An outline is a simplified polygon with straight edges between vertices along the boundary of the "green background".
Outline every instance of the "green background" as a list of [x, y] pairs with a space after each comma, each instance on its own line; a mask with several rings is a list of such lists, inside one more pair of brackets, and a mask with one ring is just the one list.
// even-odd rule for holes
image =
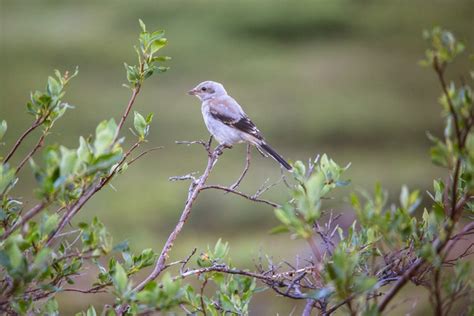
[[[169, 73], [152, 77], [145, 84], [134, 108], [142, 113], [155, 112], [155, 118], [147, 146], [165, 146], [129, 168], [126, 174], [113, 182], [113, 187], [100, 192], [80, 214], [80, 220], [98, 216], [112, 231], [117, 242], [127, 238], [134, 250], [150, 247], [158, 251], [179, 217], [187, 192], [187, 183], [168, 181], [168, 177], [203, 170], [207, 157], [202, 149], [173, 144], [175, 140], [207, 139], [208, 134], [202, 121], [199, 101], [185, 94], [201, 80], [220, 81], [258, 126], [272, 146], [291, 161], [304, 160], [325, 152], [342, 165], [352, 162], [348, 176], [353, 184], [328, 204], [338, 212], [347, 213], [349, 206], [345, 197], [350, 191], [371, 190], [376, 180], [389, 190], [391, 200], [396, 201], [402, 183], [424, 191], [430, 189], [433, 178], [444, 174], [442, 170], [429, 164], [427, 131], [440, 135], [442, 122], [437, 101], [440, 91], [434, 73], [418, 66], [426, 45], [421, 38], [422, 30], [438, 25], [448, 28], [467, 43], [467, 50], [472, 52], [474, 3], [468, 0], [450, 1], [269, 1], [9, 1], [1, 0], [1, 41], [0, 74], [1, 118], [8, 120], [9, 128], [5, 141], [8, 148], [33, 119], [25, 113], [29, 91], [44, 88], [46, 78], [54, 69], [73, 70], [78, 64], [80, 72], [69, 88], [66, 101], [76, 107], [58, 122], [47, 142], [60, 142], [69, 147], [77, 147], [79, 135], [89, 136], [101, 120], [113, 117], [118, 120], [129, 98], [129, 91], [120, 85], [126, 81], [123, 62], [135, 63], [132, 45], [136, 44], [139, 18], [144, 20], [149, 29], [165, 28], [170, 45], [162, 53], [173, 57]], [[272, 236], [267, 233], [277, 222], [270, 207], [251, 203], [236, 196], [207, 191], [200, 196], [191, 216], [172, 253], [172, 259], [184, 257], [196, 246], [200, 252], [221, 237], [230, 242], [232, 259], [237, 266], [252, 268], [260, 253], [269, 254], [276, 263], [286, 258], [293, 262], [296, 253], [302, 258], [310, 256], [306, 245], [285, 235]], [[245, 146], [241, 145], [223, 154], [211, 178], [211, 183], [230, 184], [237, 178], [244, 165]], [[251, 168], [242, 185], [242, 191], [253, 193], [267, 178], [277, 181], [281, 171], [276, 163], [254, 152]], [[295, 307], [295, 314], [302, 311], [297, 302], [278, 299], [268, 291], [258, 295], [251, 307], [252, 315], [287, 315]], [[93, 302], [98, 304], [107, 300], [106, 296], [72, 295], [61, 296], [61, 307], [65, 314], [75, 312]], [[17, 192], [28, 206], [33, 203], [33, 179], [26, 167], [22, 174], [22, 189]], [[286, 197], [284, 188], [278, 187], [266, 193], [264, 197], [280, 202]], [[448, 73], [456, 81], [468, 64], [463, 61], [455, 64]], [[421, 314], [426, 307], [423, 295], [418, 293], [419, 302], [414, 309]], [[123, 134], [128, 142], [133, 140], [128, 119]], [[24, 154], [37, 135], [29, 138], [20, 152]], [[346, 227], [352, 220], [350, 213], [344, 216], [341, 225]], [[405, 309], [410, 310], [415, 301], [410, 300]], [[79, 285], [87, 286], [86, 280], [80, 280]]]

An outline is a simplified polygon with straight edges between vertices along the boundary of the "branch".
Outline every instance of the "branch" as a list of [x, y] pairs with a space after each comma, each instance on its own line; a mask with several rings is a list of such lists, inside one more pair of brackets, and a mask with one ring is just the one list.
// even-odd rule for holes
[[438, 58], [435, 56], [433, 63], [433, 67], [437, 75], [442, 88], [443, 92], [447, 99], [448, 104], [451, 116], [453, 117], [455, 129], [456, 137], [458, 141], [459, 146], [461, 147], [463, 146], [462, 141], [460, 128], [459, 124], [459, 120], [454, 108], [451, 98], [448, 91], [447, 84], [444, 77], [445, 66], [440, 64]]
[[128, 164], [129, 165], [133, 164], [135, 161], [150, 153], [151, 152], [164, 148], [163, 146], [157, 146], [159, 147], [154, 147], [144, 151], [145, 152], [140, 153], [140, 154], [129, 161]]
[[139, 284], [134, 289], [135, 292], [142, 290], [145, 286], [147, 284], [158, 277], [165, 267], [167, 259], [175, 241], [181, 231], [191, 212], [193, 204], [197, 198], [201, 190], [208, 178], [216, 162], [224, 147], [219, 144], [212, 152], [208, 150], [208, 160], [206, 168], [203, 174], [199, 177], [197, 181], [193, 181], [190, 186], [190, 193], [183, 210], [180, 218], [177, 224], [169, 236], [164, 246], [152, 272]]
[[44, 145], [44, 140], [46, 137], [49, 129], [46, 129], [41, 136], [38, 141], [33, 148], [22, 161], [21, 161], [16, 170], [16, 174], [18, 174], [25, 164], [37, 151], [40, 148]]
[[302, 314], [302, 316], [310, 316], [315, 303], [314, 299], [308, 299]]
[[36, 120], [20, 137], [19, 137], [10, 151], [6, 156], [3, 162], [4, 163], [8, 162], [8, 161], [13, 155], [18, 148], [26, 137], [44, 122], [45, 118], [41, 118]]
[[[451, 186], [446, 186], [445, 190], [451, 190], [451, 209], [449, 214], [447, 209], [445, 213], [450, 215], [444, 226], [445, 234], [444, 238], [438, 237], [433, 243], [433, 247], [438, 255], [442, 251], [450, 239], [456, 224], [459, 219], [461, 213], [464, 206], [471, 197], [469, 194], [465, 194], [458, 200], [457, 191], [458, 189], [459, 175], [461, 167], [461, 157], [457, 157], [455, 167], [454, 165], [453, 177], [451, 182]], [[458, 117], [455, 111], [453, 103], [449, 93], [446, 81], [444, 77], [445, 64], [440, 64], [438, 58], [435, 56], [433, 63], [433, 67], [437, 75], [448, 104], [450, 113], [453, 118], [458, 146], [461, 153], [465, 146], [465, 140], [462, 136]], [[386, 308], [388, 304], [400, 290], [426, 261], [422, 258], [418, 258], [403, 274], [401, 278], [397, 281], [388, 293], [384, 297], [378, 307], [379, 312], [381, 312]], [[470, 126], [464, 132], [469, 133]], [[449, 193], [445, 192], [446, 196]]]
[[247, 144], [246, 159], [246, 163], [243, 171], [240, 176], [235, 183], [230, 186], [230, 189], [235, 189], [238, 187], [248, 171], [250, 166], [251, 156], [251, 145], [249, 144]]
[[240, 191], [235, 190], [230, 187], [226, 187], [221, 185], [206, 185], [201, 188], [201, 190], [214, 189], [220, 190], [240, 196], [245, 198], [251, 201], [256, 202], [263, 203], [271, 206], [275, 208], [281, 207], [280, 206], [280, 205], [265, 199], [261, 199], [252, 194], [252, 196], [244, 193]]
[[129, 114], [137, 96], [139, 94], [141, 87], [141, 85], [137, 85], [136, 87], [132, 89], [132, 94], [126, 107], [123, 113], [120, 121], [117, 127], [114, 137], [114, 144], [118, 137], [120, 132], [125, 122], [125, 121]]
[[[388, 304], [393, 298], [408, 281], [415, 272], [419, 269], [421, 265], [425, 263], [425, 259], [421, 258], [418, 258], [403, 274], [401, 278], [397, 281], [391, 289], [383, 298], [381, 302], [378, 307], [379, 311], [382, 312], [386, 308]], [[439, 237], [434, 241], [433, 245], [437, 253], [441, 252], [444, 247], [447, 243], [446, 241], [443, 242]], [[474, 229], [474, 222], [470, 223], [463, 228], [462, 232], [465, 232]], [[446, 239], [449, 240], [449, 237]]]

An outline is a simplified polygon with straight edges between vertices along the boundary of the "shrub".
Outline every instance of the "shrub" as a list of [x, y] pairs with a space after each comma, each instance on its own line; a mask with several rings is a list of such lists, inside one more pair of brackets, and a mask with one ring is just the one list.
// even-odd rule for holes
[[[44, 147], [44, 142], [54, 124], [71, 106], [64, 102], [66, 87], [78, 73], [58, 72], [48, 78], [46, 90], [32, 93], [26, 109], [34, 117], [33, 122], [1, 159], [0, 174], [0, 241], [1, 287], [0, 310], [6, 314], [58, 314], [57, 294], [64, 291], [87, 293], [109, 292], [115, 297], [114, 303], [100, 308], [105, 315], [127, 315], [148, 314], [155, 311], [178, 311], [190, 315], [249, 314], [249, 302], [260, 290], [271, 289], [278, 295], [306, 302], [302, 315], [309, 315], [315, 310], [325, 316], [341, 310], [352, 315], [381, 315], [408, 282], [426, 289], [436, 315], [450, 315], [454, 310], [473, 313], [471, 263], [466, 259], [472, 252], [472, 242], [459, 253], [459, 242], [473, 235], [474, 139], [471, 129], [474, 123], [472, 91], [465, 79], [458, 85], [446, 81], [446, 69], [464, 48], [449, 31], [436, 28], [424, 35], [431, 44], [421, 65], [433, 68], [442, 88], [441, 105], [445, 124], [444, 137], [429, 136], [433, 144], [431, 151], [432, 162], [447, 169], [446, 179], [434, 179], [432, 192], [428, 193], [430, 206], [420, 210], [422, 194], [402, 186], [399, 204], [387, 205], [387, 193], [377, 184], [373, 195], [350, 195], [356, 219], [346, 231], [337, 225], [338, 214], [326, 208], [326, 199], [339, 187], [348, 185], [343, 175], [349, 166], [342, 167], [324, 154], [306, 163], [295, 161], [290, 179], [284, 174], [279, 182], [287, 186], [288, 196], [281, 204], [261, 197], [273, 184], [264, 184], [254, 195], [239, 191], [239, 184], [246, 175], [250, 164], [250, 146], [247, 151], [246, 167], [232, 186], [208, 184], [208, 178], [225, 149], [220, 146], [212, 148], [212, 138], [208, 141], [179, 142], [183, 144], [203, 146], [208, 164], [200, 177], [190, 174], [170, 179], [190, 181], [189, 193], [179, 221], [170, 234], [159, 255], [149, 248], [134, 254], [125, 243], [114, 244], [111, 236], [99, 219], [67, 226], [91, 198], [138, 159], [156, 147], [135, 154], [146, 142], [153, 116], [134, 112], [133, 131], [136, 138], [132, 146], [125, 149], [120, 134], [147, 77], [168, 70], [162, 64], [170, 58], [156, 55], [167, 43], [163, 31], [148, 32], [144, 23], [140, 21], [141, 30], [137, 52], [138, 64], [125, 66], [131, 96], [118, 124], [112, 119], [103, 121], [97, 126], [94, 137], [80, 137], [78, 147], [73, 149], [58, 145]], [[168, 263], [169, 253], [185, 224], [200, 193], [208, 189], [225, 191], [273, 208], [280, 223], [271, 233], [284, 233], [307, 242], [312, 255], [294, 266], [260, 259], [254, 271], [240, 269], [230, 264], [228, 243], [220, 240], [197, 256], [195, 248], [186, 259]], [[16, 186], [22, 185], [20, 172], [28, 161], [37, 182], [35, 190], [38, 202], [27, 210], [20, 199], [15, 197]], [[36, 129], [42, 130], [39, 139], [17, 166], [9, 163], [25, 139]], [[98, 266], [99, 273], [94, 283], [85, 289], [76, 288], [75, 280], [90, 264]], [[134, 274], [149, 266], [154, 266], [142, 282], [132, 278]], [[0, 140], [7, 131], [7, 122], [0, 123]], [[96, 315], [96, 308], [91, 306], [83, 315]], [[200, 285], [194, 288], [188, 280], [196, 277]], [[214, 291], [205, 290], [209, 283], [214, 284]]]

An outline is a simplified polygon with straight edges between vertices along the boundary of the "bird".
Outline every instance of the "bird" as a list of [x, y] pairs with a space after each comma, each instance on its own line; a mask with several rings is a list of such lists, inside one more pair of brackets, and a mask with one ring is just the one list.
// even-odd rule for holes
[[285, 168], [291, 172], [292, 166], [268, 144], [260, 131], [250, 119], [236, 100], [228, 94], [226, 90], [222, 84], [214, 81], [205, 81], [200, 83], [188, 92], [189, 95], [196, 96], [202, 103], [201, 109], [205, 124], [208, 130], [211, 134], [222, 146], [230, 148], [235, 144], [240, 143], [248, 143], [254, 145], [260, 151], [268, 154]]

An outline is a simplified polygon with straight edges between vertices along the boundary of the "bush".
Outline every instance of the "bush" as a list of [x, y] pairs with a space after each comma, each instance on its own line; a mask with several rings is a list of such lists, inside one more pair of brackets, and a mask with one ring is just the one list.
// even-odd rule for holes
[[[473, 314], [471, 264], [466, 258], [471, 254], [473, 242], [459, 252], [460, 242], [474, 233], [473, 210], [474, 178], [474, 138], [471, 131], [474, 121], [472, 90], [464, 79], [460, 85], [446, 82], [446, 69], [464, 48], [449, 31], [436, 28], [424, 35], [431, 44], [421, 65], [433, 68], [442, 88], [441, 102], [446, 131], [441, 139], [430, 134], [432, 162], [447, 169], [446, 180], [434, 179], [430, 207], [420, 210], [422, 196], [419, 191], [411, 191], [402, 186], [399, 205], [387, 205], [387, 193], [378, 184], [372, 196], [351, 194], [350, 199], [357, 220], [345, 231], [337, 225], [338, 214], [326, 208], [326, 201], [334, 190], [349, 183], [343, 176], [349, 166], [342, 167], [325, 155], [304, 163], [296, 160], [290, 179], [284, 174], [279, 182], [287, 187], [289, 197], [281, 204], [261, 197], [273, 184], [264, 184], [254, 195], [239, 191], [239, 184], [246, 175], [250, 164], [250, 147], [248, 147], [246, 165], [240, 177], [230, 186], [208, 184], [208, 179], [225, 148], [212, 146], [212, 138], [208, 141], [179, 142], [183, 144], [203, 146], [208, 164], [200, 177], [190, 174], [170, 179], [190, 181], [189, 193], [180, 218], [159, 254], [148, 248], [137, 254], [132, 252], [126, 243], [114, 244], [111, 236], [98, 218], [72, 226], [71, 221], [91, 198], [138, 159], [156, 148], [150, 148], [136, 155], [137, 150], [146, 144], [153, 114], [144, 116], [135, 111], [133, 120], [135, 143], [126, 149], [120, 134], [146, 79], [156, 73], [165, 72], [168, 68], [161, 65], [170, 58], [156, 55], [167, 43], [163, 31], [148, 32], [140, 20], [141, 31], [137, 51], [138, 65], [125, 65], [131, 97], [118, 124], [112, 119], [103, 121], [97, 126], [94, 137], [80, 137], [78, 147], [73, 149], [58, 145], [44, 147], [44, 142], [54, 124], [71, 106], [63, 101], [68, 84], [78, 73], [58, 72], [48, 78], [46, 90], [32, 93], [26, 109], [35, 119], [1, 159], [0, 176], [1, 219], [0, 263], [2, 267], [0, 309], [4, 314], [58, 314], [57, 294], [64, 291], [87, 293], [108, 292], [115, 297], [114, 303], [100, 308], [105, 315], [130, 315], [147, 314], [157, 311], [176, 311], [191, 315], [248, 314], [251, 298], [262, 290], [271, 289], [278, 295], [305, 302], [303, 315], [309, 315], [316, 309], [321, 315], [329, 315], [339, 310], [355, 315], [381, 315], [408, 282], [426, 289], [436, 315], [451, 315], [454, 311]], [[167, 260], [174, 243], [184, 226], [200, 193], [208, 189], [225, 191], [274, 208], [276, 217], [282, 224], [271, 231], [306, 240], [312, 255], [295, 267], [260, 259], [254, 271], [238, 269], [229, 262], [229, 244], [220, 240], [196, 256], [195, 248], [187, 258], [171, 263]], [[28, 161], [36, 180], [37, 203], [27, 211], [14, 193], [17, 185], [21, 185], [20, 172]], [[15, 167], [9, 163], [26, 138], [36, 129], [42, 130], [39, 139]], [[95, 282], [85, 289], [76, 288], [74, 280], [92, 264], [100, 269]], [[132, 276], [150, 265], [154, 267], [141, 283]], [[0, 140], [7, 132], [7, 122], [0, 123]], [[91, 306], [83, 315], [96, 315], [96, 308]], [[196, 277], [200, 286], [194, 287], [187, 281]], [[212, 292], [205, 287], [214, 283]], [[39, 153], [43, 159], [32, 160]]]

